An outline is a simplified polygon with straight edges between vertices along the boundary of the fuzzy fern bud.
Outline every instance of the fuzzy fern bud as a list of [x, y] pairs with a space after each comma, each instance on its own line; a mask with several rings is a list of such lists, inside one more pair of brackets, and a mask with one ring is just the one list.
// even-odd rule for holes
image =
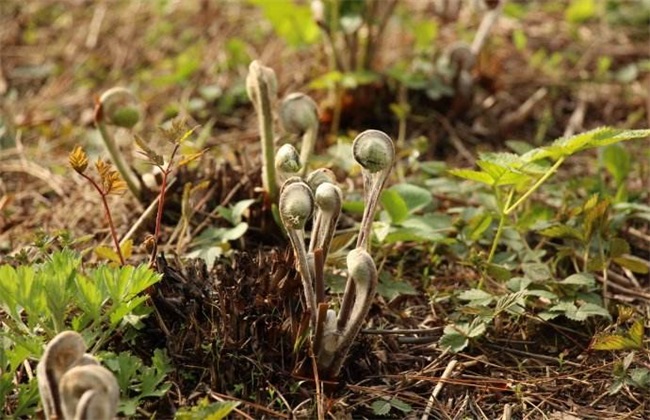
[[314, 208], [314, 199], [311, 190], [307, 184], [301, 181], [296, 181], [289, 184], [285, 184], [281, 192], [279, 202], [279, 208], [281, 219], [287, 229], [299, 230], [303, 229], [307, 221], [312, 215]]
[[283, 100], [280, 107], [280, 119], [283, 126], [286, 131], [293, 134], [302, 134], [309, 130], [319, 125], [317, 105], [310, 97], [302, 93], [293, 92], [286, 96]]
[[300, 158], [298, 153], [294, 146], [290, 144], [285, 144], [280, 147], [276, 153], [275, 160], [275, 165], [280, 171], [293, 174], [298, 172], [301, 168]]
[[131, 91], [125, 88], [120, 87], [116, 87], [108, 90], [101, 95], [99, 102], [102, 109], [102, 114], [110, 124], [121, 127], [130, 129], [138, 123], [140, 119], [140, 111], [135, 97]]
[[352, 146], [354, 158], [360, 165], [371, 173], [379, 172], [391, 167], [395, 156], [395, 152], [393, 143], [389, 136], [378, 130], [366, 130], [358, 135], [355, 139]]

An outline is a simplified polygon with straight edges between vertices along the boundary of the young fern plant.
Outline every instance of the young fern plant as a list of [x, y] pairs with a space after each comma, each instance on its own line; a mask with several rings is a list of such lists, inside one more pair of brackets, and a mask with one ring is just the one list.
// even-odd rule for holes
[[119, 388], [115, 376], [98, 362], [94, 357], [86, 352], [86, 346], [80, 334], [73, 331], [63, 331], [49, 342], [37, 367], [37, 377], [39, 391], [45, 414], [46, 419], [58, 419], [69, 420], [86, 419], [109, 420], [114, 418], [118, 409], [119, 397]]
[[291, 134], [302, 136], [301, 150], [299, 155], [294, 147], [285, 144], [275, 153], [272, 106], [277, 94], [277, 81], [275, 73], [270, 67], [263, 66], [256, 60], [249, 65], [249, 71], [246, 81], [247, 93], [257, 113], [262, 153], [262, 183], [271, 203], [276, 203], [278, 195], [278, 185], [285, 179], [285, 175], [297, 175], [304, 178], [308, 167], [308, 162], [315, 146], [319, 127], [318, 111], [316, 103], [308, 96], [302, 93], [290, 93], [282, 100], [279, 111], [279, 116], [285, 131]]
[[[348, 281], [339, 314], [326, 303], [324, 280], [324, 268], [330, 246], [342, 208], [342, 191], [335, 185], [333, 176], [327, 170], [318, 170], [309, 175], [306, 183], [296, 176], [285, 181], [280, 194], [280, 216], [290, 238], [301, 277], [312, 334], [312, 348], [320, 374], [327, 378], [336, 378], [347, 355], [367, 316], [376, 291], [378, 275], [376, 267], [368, 251], [370, 231], [375, 214], [378, 198], [385, 183], [393, 163], [395, 154], [392, 139], [382, 132], [377, 130], [368, 130], [358, 135], [353, 144], [354, 157], [363, 166], [365, 207], [357, 245], [347, 256]], [[304, 230], [307, 219], [315, 212], [309, 247], [305, 247]]]
[[140, 118], [140, 112], [137, 105], [137, 99], [130, 90], [122, 87], [114, 87], [103, 93], [97, 101], [94, 113], [94, 121], [112, 161], [124, 180], [128, 188], [135, 197], [140, 200], [142, 197], [144, 187], [141, 180], [138, 176], [125, 160], [123, 155], [119, 150], [116, 142], [113, 136], [108, 129], [108, 124], [129, 129], [133, 128]]

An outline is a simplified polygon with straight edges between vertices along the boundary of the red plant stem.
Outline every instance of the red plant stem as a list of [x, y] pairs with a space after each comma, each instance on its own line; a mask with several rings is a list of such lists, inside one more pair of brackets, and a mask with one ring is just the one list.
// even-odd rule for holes
[[121, 265], [124, 266], [125, 265], [125, 261], [120, 248], [119, 242], [114, 224], [112, 218], [109, 206], [108, 205], [105, 192], [101, 189], [93, 179], [86, 175], [82, 173], [78, 172], [80, 175], [90, 182], [93, 187], [97, 190], [101, 197], [105, 212], [108, 222], [111, 234], [116, 250], [118, 256], [120, 260]]
[[172, 152], [168, 163], [165, 169], [160, 168], [162, 172], [162, 182], [159, 196], [154, 236], [154, 240], [153, 249], [151, 253], [149, 264], [150, 268], [154, 265], [158, 247], [158, 243], [162, 221], [162, 216], [167, 186], [167, 181], [175, 155], [179, 148], [179, 144], [176, 144]]

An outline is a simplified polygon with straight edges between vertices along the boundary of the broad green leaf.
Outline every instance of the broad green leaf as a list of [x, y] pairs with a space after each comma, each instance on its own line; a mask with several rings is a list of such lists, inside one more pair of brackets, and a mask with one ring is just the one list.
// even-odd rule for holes
[[387, 190], [397, 192], [407, 206], [409, 213], [413, 213], [424, 208], [432, 203], [433, 199], [430, 191], [421, 187], [412, 184], [402, 183], [393, 186]]
[[601, 158], [603, 165], [606, 169], [614, 178], [617, 186], [623, 183], [629, 174], [631, 167], [631, 158], [629, 153], [619, 144], [613, 144], [606, 147], [602, 151]]
[[647, 261], [635, 256], [631, 255], [624, 255], [617, 257], [613, 258], [613, 261], [621, 266], [626, 268], [635, 273], [642, 274], [648, 274], [650, 268]]
[[388, 214], [393, 224], [399, 224], [408, 217], [409, 210], [404, 200], [398, 192], [391, 190], [384, 190], [381, 196], [381, 202], [384, 209]]
[[412, 406], [407, 403], [397, 398], [392, 398], [390, 401], [391, 406], [403, 412], [404, 413], [408, 413], [412, 411]]
[[313, 18], [309, 5], [295, 3], [286, 1], [282, 2], [263, 0], [249, 0], [250, 3], [259, 7], [263, 12], [265, 17], [271, 24], [275, 32], [279, 36], [292, 47], [297, 47], [314, 43], [319, 38], [320, 30]]
[[507, 268], [501, 265], [493, 263], [491, 263], [486, 266], [486, 271], [488, 275], [496, 280], [501, 282], [505, 282], [509, 280], [512, 275], [511, 271]]
[[381, 296], [388, 300], [394, 299], [396, 297], [402, 295], [418, 295], [417, 291], [409, 282], [405, 281], [396, 280], [386, 273], [382, 273], [380, 276], [380, 280], [377, 286], [377, 293]]
[[506, 287], [511, 291], [516, 292], [528, 289], [528, 286], [532, 283], [531, 279], [523, 277], [514, 277], [506, 282]]
[[484, 172], [488, 174], [493, 181], [491, 185], [502, 186], [519, 184], [529, 180], [529, 176], [517, 170], [507, 166], [502, 166], [494, 162], [480, 160], [476, 163]]
[[571, 314], [571, 317], [567, 312], [566, 316], [578, 321], [582, 321], [586, 319], [591, 316], [601, 316], [611, 320], [611, 316], [607, 310], [601, 306], [595, 304], [589, 303], [585, 303], [578, 308], [576, 312]]

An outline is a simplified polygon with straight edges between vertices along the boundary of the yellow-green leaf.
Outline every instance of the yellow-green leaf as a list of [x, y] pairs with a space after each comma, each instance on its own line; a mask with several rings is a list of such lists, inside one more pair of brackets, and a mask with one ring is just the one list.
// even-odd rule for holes
[[96, 255], [100, 258], [110, 260], [108, 261], [114, 262], [121, 265], [121, 261], [116, 251], [112, 248], [104, 245], [99, 245], [101, 246], [96, 247], [94, 251]]

